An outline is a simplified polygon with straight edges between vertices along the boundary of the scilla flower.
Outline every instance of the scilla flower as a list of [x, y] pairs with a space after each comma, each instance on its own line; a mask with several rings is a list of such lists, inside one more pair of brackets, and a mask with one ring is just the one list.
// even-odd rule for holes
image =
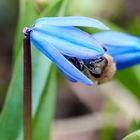
[[31, 41], [36, 48], [37, 48], [53, 62], [68, 79], [74, 82], [79, 82], [83, 83], [87, 85], [91, 85], [94, 83], [85, 75], [74, 65], [72, 63], [71, 59], [76, 59], [78, 60], [74, 62], [78, 62], [80, 65], [80, 60], [84, 60], [95, 59], [100, 57], [104, 55], [105, 52], [101, 45], [90, 35], [87, 33], [73, 26], [77, 26], [92, 27], [104, 30], [108, 30], [109, 28], [99, 21], [94, 19], [82, 17], [56, 17], [52, 18], [42, 18], [37, 20], [30, 30], [30, 37]]
[[114, 61], [116, 62], [117, 68], [119, 70], [127, 68], [137, 64], [140, 64], [140, 38], [124, 33], [118, 32], [114, 32], [106, 31], [108, 32], [103, 32], [94, 34], [93, 37], [97, 40], [107, 48], [107, 53], [111, 55], [112, 56]]

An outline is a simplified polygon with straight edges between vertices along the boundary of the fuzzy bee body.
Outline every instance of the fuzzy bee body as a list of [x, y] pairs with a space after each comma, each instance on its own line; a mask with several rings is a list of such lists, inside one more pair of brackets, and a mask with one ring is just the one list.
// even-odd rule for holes
[[104, 56], [99, 58], [93, 59], [89, 59], [85, 60], [87, 59], [81, 60], [76, 58], [72, 58], [66, 57], [74, 66], [86, 75], [86, 76], [97, 84], [100, 84], [110, 80], [113, 78], [116, 72], [116, 65], [113, 61], [112, 57], [110, 55], [106, 54]]
[[102, 72], [100, 75], [100, 77], [95, 77], [95, 76], [90, 73], [92, 72], [87, 71], [87, 76], [97, 84], [101, 84], [112, 79], [114, 76], [116, 72], [116, 65], [113, 61], [112, 57], [109, 55], [105, 54], [103, 57], [106, 59], [107, 63], [105, 61], [105, 66], [104, 67], [100, 67]]

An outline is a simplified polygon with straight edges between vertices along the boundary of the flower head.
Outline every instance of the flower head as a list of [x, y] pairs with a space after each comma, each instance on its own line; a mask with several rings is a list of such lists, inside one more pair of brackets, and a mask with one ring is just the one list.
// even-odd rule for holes
[[115, 32], [105, 31], [107, 32], [96, 33], [92, 36], [107, 48], [107, 53], [111, 55], [116, 63], [118, 71], [119, 70], [124, 69], [140, 63], [140, 38], [124, 33], [119, 32]]
[[99, 21], [94, 19], [82, 17], [55, 17], [53, 18], [44, 18], [38, 19], [32, 27], [30, 33], [30, 37], [33, 44], [36, 48], [37, 48], [51, 60], [64, 74], [68, 79], [74, 82], [80, 82], [88, 85], [92, 85], [93, 83], [91, 80], [75, 67], [72, 63], [68, 61], [66, 57], [81, 59], [94, 59], [102, 56], [105, 52], [101, 45], [90, 35], [87, 33], [73, 26], [81, 26], [92, 27], [104, 30], [108, 30], [109, 28]]

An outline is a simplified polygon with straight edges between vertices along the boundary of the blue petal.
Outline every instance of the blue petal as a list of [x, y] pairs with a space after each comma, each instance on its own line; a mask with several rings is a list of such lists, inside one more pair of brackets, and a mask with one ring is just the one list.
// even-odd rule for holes
[[120, 69], [122, 69], [127, 68], [136, 64], [140, 63], [140, 38], [133, 36], [130, 35], [125, 33], [117, 32], [100, 32], [102, 33], [97, 33], [92, 36], [99, 41], [100, 41], [100, 43], [104, 44], [107, 49], [107, 53], [113, 56], [114, 60], [117, 64], [117, 68]]
[[104, 51], [102, 47], [92, 36], [85, 32], [77, 28], [73, 27], [66, 27], [48, 26], [45, 27], [41, 25], [39, 27], [34, 26], [32, 29], [32, 30], [37, 32], [38, 34], [38, 39], [40, 36], [44, 39], [43, 40], [49, 43], [54, 45], [61, 53], [65, 55], [79, 58], [83, 59], [94, 58], [102, 56], [104, 53]]
[[109, 30], [109, 28], [101, 22], [98, 20], [92, 18], [84, 17], [46, 17], [38, 19], [35, 23], [37, 27], [39, 25], [41, 24], [45, 26], [49, 25], [60, 26], [79, 26], [90, 27], [97, 28], [103, 30]]
[[36, 47], [52, 61], [62, 70], [65, 75], [72, 78], [73, 79], [74, 79], [79, 82], [83, 83], [87, 85], [93, 85], [93, 82], [89, 79], [73, 65], [62, 55], [60, 53], [53, 45], [43, 40], [45, 39], [42, 38], [37, 36], [39, 35], [34, 31], [31, 31], [30, 35], [32, 43], [33, 43], [35, 47]]
[[140, 64], [140, 52], [136, 53], [134, 53], [119, 55], [113, 56], [114, 60], [115, 61], [117, 65], [117, 69], [120, 70], [133, 66], [137, 64]]
[[138, 47], [140, 43], [140, 38], [127, 34], [128, 33], [117, 32], [105, 31], [107, 32], [103, 32], [95, 33], [93, 36], [98, 40], [100, 40], [100, 42], [104, 42], [102, 43], [107, 44], [115, 46], [134, 46], [140, 48]]

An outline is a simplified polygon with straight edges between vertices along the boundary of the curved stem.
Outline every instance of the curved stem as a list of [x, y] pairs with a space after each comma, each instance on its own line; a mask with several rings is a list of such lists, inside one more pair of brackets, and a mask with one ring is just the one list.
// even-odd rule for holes
[[32, 102], [31, 89], [32, 85], [31, 68], [31, 54], [30, 37], [30, 29], [28, 28], [24, 28], [24, 56], [24, 96], [23, 100], [24, 110], [23, 114], [24, 120], [24, 140], [32, 140], [32, 108], [31, 104]]

